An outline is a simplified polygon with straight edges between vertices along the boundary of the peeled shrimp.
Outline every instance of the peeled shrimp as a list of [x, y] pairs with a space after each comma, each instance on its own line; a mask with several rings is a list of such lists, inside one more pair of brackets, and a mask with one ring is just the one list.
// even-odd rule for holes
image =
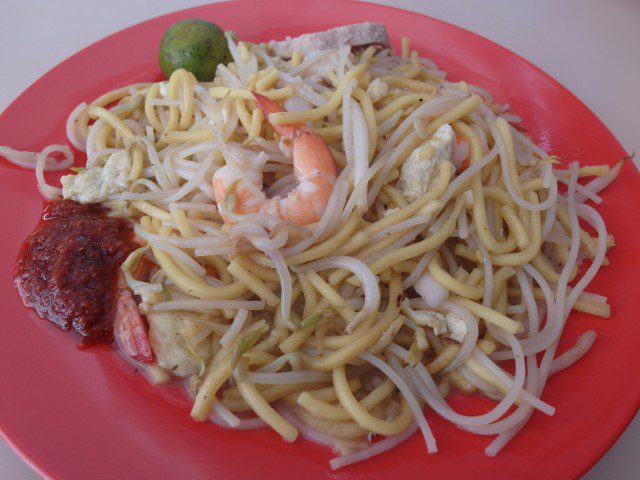
[[[331, 195], [337, 176], [335, 160], [328, 147], [320, 135], [310, 130], [305, 125], [272, 125], [275, 131], [287, 141], [292, 142], [294, 175], [297, 186], [284, 198], [277, 197], [267, 198], [263, 190], [262, 165], [235, 166], [243, 173], [242, 179], [229, 164], [217, 170], [213, 177], [213, 190], [217, 204], [224, 214], [223, 201], [233, 195], [235, 202], [233, 213], [239, 215], [253, 213], [267, 213], [276, 216], [281, 220], [294, 222], [305, 225], [316, 222], [320, 219]], [[264, 112], [266, 117], [271, 113], [285, 111], [280, 105], [264, 96], [254, 92], [254, 96], [260, 109]], [[225, 221], [234, 221], [226, 216]]]

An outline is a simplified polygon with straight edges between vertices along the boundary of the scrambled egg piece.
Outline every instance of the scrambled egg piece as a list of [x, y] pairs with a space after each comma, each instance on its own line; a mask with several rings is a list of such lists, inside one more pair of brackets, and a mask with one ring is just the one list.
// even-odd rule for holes
[[204, 361], [210, 356], [210, 342], [203, 341], [194, 348], [187, 344], [186, 340], [180, 332], [185, 322], [169, 312], [157, 312], [147, 314], [147, 319], [149, 326], [149, 340], [154, 353], [156, 354], [158, 365], [179, 377], [185, 377], [200, 372]]
[[389, 89], [387, 84], [383, 81], [377, 78], [370, 82], [367, 88], [366, 93], [371, 99], [373, 103], [378, 101], [385, 97], [388, 93]]
[[445, 317], [446, 321], [446, 327], [449, 333], [449, 337], [458, 342], [462, 342], [466, 334], [467, 327], [464, 321], [457, 313], [453, 312], [448, 312]]
[[80, 172], [76, 175], [66, 175], [61, 178], [63, 199], [71, 199], [81, 203], [99, 203], [104, 202], [111, 196], [125, 191], [129, 189], [131, 182], [129, 178], [131, 167], [131, 162], [129, 155], [125, 150], [111, 155], [103, 167], [97, 167], [85, 170]]
[[433, 136], [413, 151], [407, 160], [403, 164], [398, 182], [398, 186], [409, 201], [414, 201], [427, 193], [438, 173], [440, 164], [443, 162], [451, 161], [455, 139], [455, 135], [451, 126], [446, 124], [437, 129]]
[[435, 335], [442, 335], [447, 333], [447, 326], [446, 317], [441, 314], [437, 312], [428, 310], [415, 310], [413, 313], [416, 323], [421, 325], [425, 325], [433, 328]]
[[463, 341], [467, 331], [467, 327], [461, 316], [454, 312], [449, 312], [444, 315], [438, 312], [429, 310], [414, 310], [412, 313], [413, 320], [420, 325], [425, 325], [432, 328], [435, 335], [442, 336], [447, 336], [453, 340], [461, 343]]

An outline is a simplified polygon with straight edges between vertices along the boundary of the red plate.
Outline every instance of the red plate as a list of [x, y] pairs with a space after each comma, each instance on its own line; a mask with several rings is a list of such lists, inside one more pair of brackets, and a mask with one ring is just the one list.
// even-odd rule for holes
[[[427, 413], [441, 453], [429, 456], [417, 435], [401, 447], [369, 461], [331, 474], [327, 465], [332, 453], [303, 440], [287, 445], [273, 432], [232, 432], [190, 420], [188, 400], [178, 387], [155, 389], [110, 349], [77, 350], [78, 337], [58, 330], [24, 309], [12, 284], [12, 268], [21, 243], [36, 224], [42, 205], [33, 174], [2, 161], [0, 167], [5, 201], [0, 204], [3, 232], [0, 238], [0, 288], [4, 320], [0, 341], [0, 386], [0, 426], [5, 437], [39, 472], [54, 479], [121, 478], [263, 478], [267, 479], [328, 478], [358, 479], [431, 477], [466, 478], [566, 479], [579, 477], [613, 444], [635, 413], [640, 403], [640, 375], [635, 367], [640, 361], [636, 297], [640, 289], [640, 258], [635, 253], [640, 240], [640, 229], [634, 222], [639, 201], [638, 172], [629, 161], [615, 186], [604, 194], [605, 203], [599, 208], [618, 243], [609, 256], [612, 266], [603, 269], [588, 290], [609, 296], [614, 316], [606, 320], [573, 313], [565, 331], [561, 352], [587, 329], [597, 330], [598, 338], [590, 353], [572, 368], [552, 378], [542, 398], [558, 408], [553, 418], [536, 413], [526, 428], [497, 458], [487, 458], [482, 452], [490, 439], [464, 433], [431, 413]], [[83, 50], [49, 72], [26, 91], [0, 116], [0, 144], [36, 151], [51, 143], [65, 143], [64, 121], [73, 107], [110, 89], [132, 82], [158, 80], [157, 46], [164, 30], [175, 21], [194, 16], [210, 20], [248, 40], [267, 40], [362, 21], [384, 21], [397, 47], [401, 35], [410, 35], [413, 46], [449, 72], [452, 79], [463, 79], [488, 89], [499, 102], [508, 102], [537, 143], [566, 160], [578, 160], [584, 164], [616, 162], [626, 153], [605, 126], [571, 93], [527, 61], [475, 34], [434, 19], [388, 7], [332, 0], [293, 2], [289, 0], [249, 1], [203, 6], [154, 19], [117, 33]], [[487, 405], [481, 399], [455, 398], [455, 406], [474, 412]]]

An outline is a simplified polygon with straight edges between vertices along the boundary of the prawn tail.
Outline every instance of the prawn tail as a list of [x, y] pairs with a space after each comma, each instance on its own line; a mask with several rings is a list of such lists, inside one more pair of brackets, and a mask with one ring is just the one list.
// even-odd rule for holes
[[[285, 111], [278, 103], [267, 97], [257, 92], [253, 91], [252, 94], [257, 103], [258, 107], [262, 110], [268, 121], [270, 113], [281, 113]], [[291, 125], [279, 124], [275, 125], [270, 123], [273, 129], [281, 136], [287, 138], [296, 138], [303, 129], [302, 125]]]

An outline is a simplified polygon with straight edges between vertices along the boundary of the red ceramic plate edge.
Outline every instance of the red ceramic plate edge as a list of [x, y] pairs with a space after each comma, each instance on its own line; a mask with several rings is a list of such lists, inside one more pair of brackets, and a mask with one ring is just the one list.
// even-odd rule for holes
[[57, 480], [51, 477], [44, 467], [42, 467], [30, 457], [26, 450], [17, 445], [5, 432], [1, 425], [0, 427], [0, 436], [10, 445], [14, 452], [18, 454], [21, 459], [41, 476], [46, 480]]
[[[411, 11], [395, 7], [353, 0], [340, 0], [345, 3], [355, 4], [393, 11], [400, 11], [407, 15], [426, 18], [439, 23], [445, 24], [450, 28], [474, 37], [483, 42], [491, 44], [510, 56], [515, 57], [545, 77], [566, 95], [571, 97], [583, 107], [591, 116], [590, 122], [597, 122], [602, 130], [607, 131], [614, 140], [615, 136], [607, 127], [584, 103], [562, 84], [527, 59], [493, 41], [471, 31], [439, 19]], [[48, 75], [62, 68], [80, 54], [98, 44], [127, 31], [168, 16], [217, 7], [224, 5], [245, 3], [241, 0], [232, 0], [193, 7], [157, 16], [122, 29], [94, 42], [71, 55], [44, 74], [23, 91], [16, 99], [12, 101], [0, 115], [0, 119], [13, 109], [18, 108], [18, 104], [35, 87], [45, 80]], [[616, 416], [616, 427], [611, 432], [609, 438], [601, 438], [599, 451], [593, 453], [589, 461], [585, 461], [583, 468], [575, 472], [578, 478], [587, 472], [614, 444], [632, 420], [640, 408], [640, 390], [635, 395], [634, 409], [627, 409], [624, 416], [620, 415]], [[25, 461], [42, 476], [48, 479], [57, 480], [48, 473], [45, 466], [39, 464], [30, 457], [27, 446], [18, 445], [5, 431], [4, 427], [0, 424], [0, 434]], [[620, 150], [624, 151], [623, 146], [615, 139]]]

